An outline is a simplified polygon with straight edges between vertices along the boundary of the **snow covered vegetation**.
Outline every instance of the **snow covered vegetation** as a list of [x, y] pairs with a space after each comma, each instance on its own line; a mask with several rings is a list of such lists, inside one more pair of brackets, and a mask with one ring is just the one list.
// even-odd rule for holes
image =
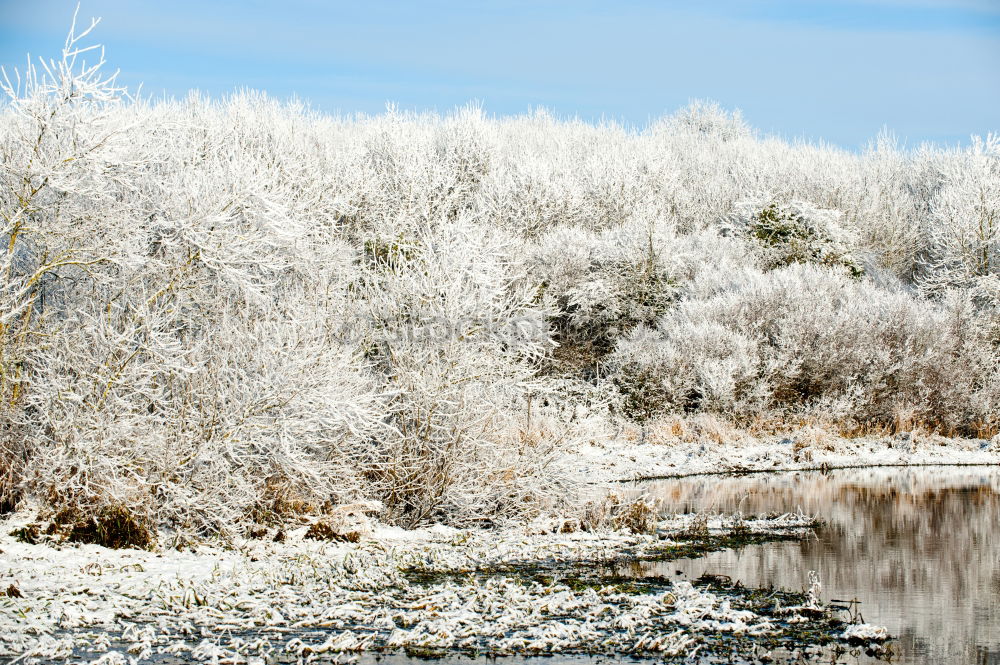
[[255, 528], [360, 502], [382, 505], [381, 520], [402, 526], [495, 524], [583, 507], [580, 477], [566, 455], [626, 427], [644, 428], [665, 418], [712, 418], [738, 428], [816, 425], [844, 435], [921, 431], [989, 440], [1000, 429], [1000, 135], [976, 138], [969, 147], [902, 149], [884, 135], [862, 153], [759, 136], [736, 114], [699, 102], [640, 131], [533, 114], [494, 119], [472, 106], [445, 116], [388, 111], [378, 116], [333, 117], [247, 91], [222, 100], [155, 101], [131, 98], [106, 71], [101, 54], [71, 35], [61, 58], [8, 75], [0, 118], [0, 513], [33, 502], [47, 515], [50, 532], [84, 542], [149, 545], [167, 532], [183, 538], [244, 536]]
[[[630, 655], [672, 662], [728, 662], [762, 658], [769, 662], [819, 662], [821, 654], [842, 653], [854, 643], [881, 654], [885, 628], [846, 622], [821, 603], [818, 579], [807, 592], [749, 591], [741, 587], [693, 585], [689, 580], [602, 578], [599, 573], [676, 545], [669, 523], [659, 534], [555, 534], [526, 536], [525, 531], [460, 531], [444, 527], [380, 534], [365, 543], [253, 542], [244, 552], [200, 547], [197, 552], [172, 552], [169, 557], [148, 552], [97, 547], [36, 548], [0, 535], [8, 563], [18, 572], [19, 583], [0, 596], [0, 657], [27, 665], [61, 662], [133, 665], [140, 662], [299, 663], [358, 662], [358, 655], [404, 653], [416, 657], [582, 654]], [[759, 527], [798, 530], [807, 523], [793, 515], [757, 521]]]

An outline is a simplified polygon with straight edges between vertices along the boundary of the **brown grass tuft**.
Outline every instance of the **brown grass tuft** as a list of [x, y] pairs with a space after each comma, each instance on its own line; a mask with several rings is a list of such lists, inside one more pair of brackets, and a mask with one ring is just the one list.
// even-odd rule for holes
[[156, 539], [154, 531], [143, 517], [120, 505], [112, 505], [98, 509], [94, 514], [85, 514], [77, 509], [63, 509], [54, 516], [46, 531], [48, 535], [55, 536], [69, 542], [88, 544], [95, 544], [114, 549], [134, 548], [147, 550], [153, 548]]

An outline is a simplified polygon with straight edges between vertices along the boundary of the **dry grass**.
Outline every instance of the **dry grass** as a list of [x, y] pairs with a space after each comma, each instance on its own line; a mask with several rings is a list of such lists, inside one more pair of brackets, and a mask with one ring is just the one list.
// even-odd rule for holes
[[156, 532], [149, 519], [121, 505], [108, 505], [92, 511], [84, 511], [78, 508], [63, 508], [45, 522], [31, 523], [13, 532], [18, 539], [30, 543], [46, 541], [94, 544], [114, 549], [137, 549], [152, 550], [156, 545]]
[[600, 500], [589, 502], [585, 505], [580, 519], [565, 522], [560, 531], [565, 532], [576, 530], [575, 526], [584, 531], [596, 531], [604, 529], [610, 529], [618, 531], [628, 531], [635, 534], [654, 533], [659, 520], [660, 510], [659, 501], [643, 496], [632, 499], [627, 499], [615, 493], [610, 493]]
[[306, 533], [305, 538], [315, 540], [349, 542], [356, 543], [372, 535], [373, 529], [369, 514], [379, 512], [383, 509], [380, 504], [365, 502], [359, 502], [335, 507], [330, 512], [330, 513], [312, 524]]
[[646, 442], [656, 445], [667, 445], [674, 443], [710, 442], [719, 445], [729, 444], [747, 437], [748, 432], [721, 417], [706, 412], [692, 415], [667, 415], [650, 421], [647, 426]]
[[291, 520], [299, 520], [306, 516], [319, 514], [320, 509], [314, 497], [307, 496], [294, 481], [280, 475], [272, 475], [265, 483], [259, 499], [252, 505], [248, 516], [254, 524], [267, 525], [279, 524]]
[[[23, 494], [22, 484], [24, 480], [24, 474], [29, 457], [27, 447], [23, 440], [13, 439], [0, 439], [0, 515], [12, 512], [17, 509]], [[0, 436], [4, 436], [4, 432], [0, 432]]]
[[[771, 417], [757, 417], [744, 423], [736, 423], [714, 414], [670, 415], [661, 416], [646, 423], [644, 427], [629, 424], [622, 428], [620, 438], [628, 442], [667, 446], [679, 444], [707, 444], [721, 447], [740, 444], [744, 442], [777, 437], [790, 440], [795, 461], [811, 461], [814, 451], [834, 451], [838, 439], [862, 439], [894, 440], [905, 434], [907, 441], [937, 443], [963, 434], [912, 417], [912, 412], [901, 412], [894, 423], [860, 423], [819, 418], [801, 418], [787, 420]], [[989, 439], [998, 435], [997, 427], [981, 427], [976, 438]]]

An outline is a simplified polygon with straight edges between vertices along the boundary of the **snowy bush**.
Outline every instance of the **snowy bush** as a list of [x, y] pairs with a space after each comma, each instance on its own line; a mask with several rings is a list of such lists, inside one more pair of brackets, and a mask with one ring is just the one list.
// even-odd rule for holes
[[659, 132], [687, 135], [724, 142], [753, 138], [753, 131], [742, 118], [742, 114], [738, 111], [728, 112], [716, 103], [703, 100], [695, 100], [684, 108], [654, 125], [654, 131]]
[[524, 509], [534, 494], [555, 491], [555, 485], [530, 476], [543, 472], [544, 463], [555, 451], [553, 438], [529, 434], [520, 418], [537, 361], [550, 349], [547, 327], [534, 304], [537, 288], [528, 278], [520, 254], [520, 242], [499, 231], [490, 231], [461, 220], [417, 233], [413, 238], [369, 243], [376, 248], [355, 289], [366, 356], [381, 381], [387, 430], [355, 452], [359, 471], [388, 508], [390, 518], [412, 525], [431, 518], [465, 520], [503, 517]]
[[[268, 490], [283, 482], [306, 502], [317, 506], [351, 487], [350, 462], [336, 455], [340, 440], [378, 426], [370, 377], [330, 332], [331, 294], [344, 290], [343, 264], [327, 254], [344, 248], [322, 236], [296, 212], [295, 204], [311, 196], [294, 170], [264, 169], [273, 145], [290, 141], [283, 128], [261, 122], [224, 133], [220, 109], [195, 99], [185, 107], [150, 108], [123, 100], [112, 79], [97, 78], [97, 69], [78, 64], [79, 51], [70, 40], [62, 59], [41, 76], [29, 71], [23, 92], [12, 90], [3, 143], [7, 161], [4, 208], [9, 262], [5, 294], [18, 299], [19, 316], [3, 332], [14, 340], [4, 358], [5, 445], [28, 464], [21, 480], [66, 519], [128, 509], [139, 522], [170, 525], [194, 533], [226, 535], [269, 502]], [[268, 102], [252, 97], [234, 100], [229, 112], [265, 116]], [[202, 116], [198, 125], [185, 122], [192, 115]]]
[[960, 154], [958, 158], [941, 162], [940, 172], [943, 183], [930, 205], [929, 221], [926, 226], [927, 248], [920, 280], [922, 286], [932, 294], [948, 288], [963, 287], [973, 290], [977, 297], [994, 306], [1000, 305], [1000, 135], [991, 135], [984, 140], [977, 138], [969, 149]]
[[756, 242], [763, 257], [763, 265], [769, 269], [797, 263], [813, 263], [830, 266], [842, 266], [853, 276], [858, 277], [864, 272], [858, 262], [851, 254], [851, 247], [855, 242], [851, 235], [839, 223], [841, 215], [839, 211], [820, 209], [805, 202], [795, 201], [785, 204], [770, 202], [764, 205], [753, 201], [740, 203], [734, 216], [734, 224], [738, 230]]
[[619, 344], [611, 360], [617, 372], [616, 380], [633, 402], [657, 394], [656, 409], [671, 411], [709, 410], [739, 419], [757, 414], [812, 415], [864, 425], [892, 424], [900, 410], [910, 410], [917, 421], [951, 432], [980, 433], [994, 430], [1000, 420], [997, 403], [1000, 372], [996, 348], [983, 324], [984, 318], [966, 295], [954, 294], [941, 304], [920, 300], [905, 292], [883, 290], [866, 281], [856, 281], [830, 268], [797, 264], [750, 276], [705, 298], [686, 300], [662, 319], [656, 330], [640, 329]]
[[671, 274], [672, 265], [664, 258], [670, 251], [675, 238], [670, 230], [651, 224], [631, 223], [610, 230], [591, 232], [573, 228], [557, 228], [539, 239], [532, 257], [532, 273], [541, 283], [542, 292], [551, 310], [550, 318], [557, 343], [556, 355], [566, 369], [594, 371], [594, 366], [614, 345], [618, 338], [638, 325], [651, 325], [667, 310], [678, 294], [678, 284]]

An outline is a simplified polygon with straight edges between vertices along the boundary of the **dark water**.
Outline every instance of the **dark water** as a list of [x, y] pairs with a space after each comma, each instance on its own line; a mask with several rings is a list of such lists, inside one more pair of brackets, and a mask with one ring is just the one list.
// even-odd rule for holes
[[859, 608], [866, 622], [886, 626], [895, 637], [899, 664], [1000, 665], [1000, 469], [993, 467], [928, 467], [904, 469], [881, 469], [759, 474], [740, 477], [707, 476], [646, 482], [642, 489], [663, 500], [667, 512], [741, 512], [745, 515], [802, 510], [827, 522], [811, 540], [750, 546], [696, 559], [644, 564], [644, 574], [676, 575], [677, 570], [692, 579], [704, 574], [726, 575], [748, 586], [806, 589], [810, 570], [818, 571], [823, 585], [823, 599], [861, 600]]

